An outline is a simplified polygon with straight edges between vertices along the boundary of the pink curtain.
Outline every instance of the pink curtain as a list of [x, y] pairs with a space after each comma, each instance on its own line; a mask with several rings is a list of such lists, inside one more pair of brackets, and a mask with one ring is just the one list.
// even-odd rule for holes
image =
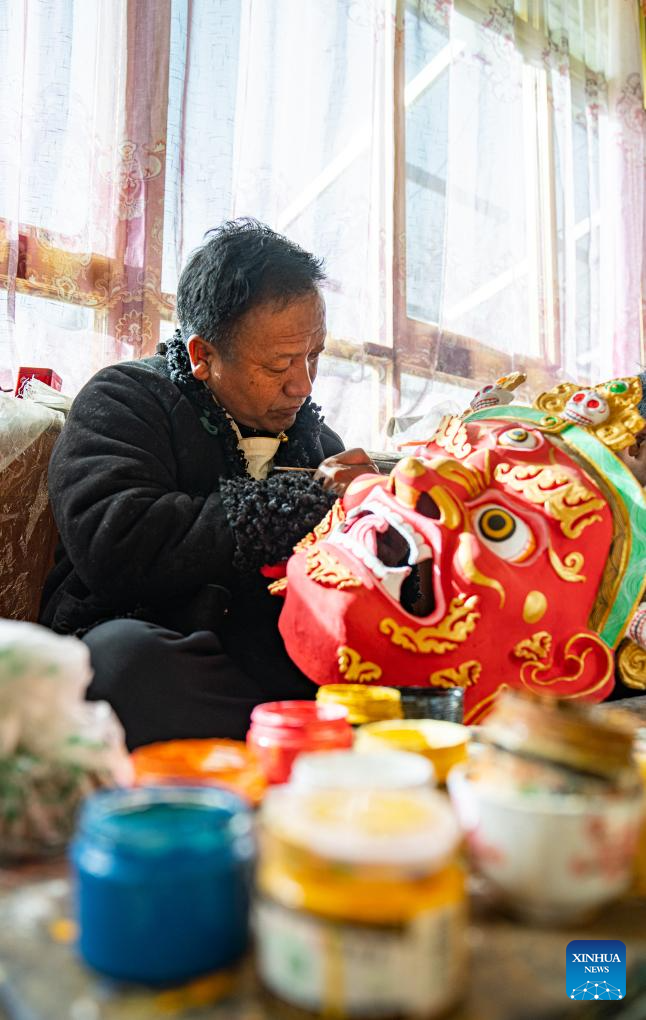
[[2, 106], [0, 138], [0, 384], [10, 387], [17, 364], [46, 364], [59, 370], [66, 392], [74, 392], [101, 365], [150, 353], [158, 336], [160, 310], [170, 309], [161, 293], [170, 17], [170, 0], [90, 0], [82, 4], [62, 3], [58, 0], [23, 0], [2, 6], [0, 26], [0, 90], [18, 102]]

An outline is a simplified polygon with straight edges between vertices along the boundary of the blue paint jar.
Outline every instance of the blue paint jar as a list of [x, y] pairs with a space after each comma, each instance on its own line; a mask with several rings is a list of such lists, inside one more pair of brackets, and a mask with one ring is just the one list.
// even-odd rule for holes
[[247, 944], [250, 871], [253, 855], [252, 817], [248, 808], [237, 795], [217, 788], [142, 788], [100, 792], [85, 802], [71, 849], [71, 858], [76, 877], [77, 913], [80, 930], [79, 952], [89, 965], [112, 978], [156, 984], [175, 983], [231, 965], [243, 955]]

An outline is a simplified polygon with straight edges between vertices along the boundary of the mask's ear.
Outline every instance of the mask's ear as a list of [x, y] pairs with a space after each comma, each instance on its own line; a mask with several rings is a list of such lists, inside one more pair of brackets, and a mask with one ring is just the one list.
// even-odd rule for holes
[[548, 632], [539, 632], [515, 647], [514, 658], [521, 660], [519, 676], [521, 686], [537, 694], [548, 694], [563, 698], [577, 698], [588, 701], [599, 702], [609, 695], [614, 685], [614, 657], [612, 651], [595, 632], [583, 630], [554, 648]]
[[646, 691], [646, 602], [642, 602], [635, 612], [628, 626], [626, 639], [620, 647], [617, 659], [618, 670], [622, 681], [629, 687]]
[[627, 686], [635, 689], [646, 690], [646, 648], [627, 638], [620, 647], [617, 659], [617, 664], [620, 677], [623, 683]]

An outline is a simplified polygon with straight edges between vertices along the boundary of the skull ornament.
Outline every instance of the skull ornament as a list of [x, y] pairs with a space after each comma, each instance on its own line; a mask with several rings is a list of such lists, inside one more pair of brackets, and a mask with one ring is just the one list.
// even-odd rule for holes
[[580, 389], [568, 400], [563, 413], [565, 418], [579, 425], [587, 426], [592, 425], [598, 425], [606, 421], [610, 415], [610, 409], [608, 403], [602, 395], [593, 390]]
[[[629, 471], [595, 436], [561, 417], [528, 407], [498, 407], [443, 421], [435, 435], [398, 463], [388, 477], [368, 475], [357, 478], [321, 524], [298, 545], [287, 566], [286, 600], [278, 623], [291, 659], [316, 683], [362, 682], [404, 686], [464, 687], [466, 722], [475, 722], [487, 713], [500, 690], [509, 687], [592, 701], [602, 701], [614, 686], [614, 648], [621, 639], [643, 589], [643, 568], [638, 550], [646, 548], [646, 504], [643, 491]], [[626, 520], [632, 523], [632, 535], [626, 533]]]
[[476, 392], [470, 403], [470, 410], [476, 411], [494, 407], [508, 405], [513, 401], [513, 390], [523, 382], [526, 377], [524, 373], [515, 372], [501, 378], [494, 383], [486, 385]]
[[473, 398], [470, 405], [473, 410], [479, 410], [500, 405], [506, 405], [511, 403], [513, 399], [513, 394], [496, 384], [489, 384], [477, 391]]

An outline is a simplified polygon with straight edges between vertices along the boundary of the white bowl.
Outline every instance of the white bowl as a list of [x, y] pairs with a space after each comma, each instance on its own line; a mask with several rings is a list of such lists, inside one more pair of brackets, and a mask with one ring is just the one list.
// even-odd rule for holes
[[508, 788], [498, 790], [488, 784], [470, 778], [470, 764], [453, 767], [447, 781], [450, 795], [465, 833], [474, 869], [485, 879], [498, 900], [515, 913], [538, 922], [563, 923], [588, 917], [604, 904], [620, 896], [631, 882], [641, 815], [641, 789], [636, 789], [605, 797], [555, 793], [523, 794]]

